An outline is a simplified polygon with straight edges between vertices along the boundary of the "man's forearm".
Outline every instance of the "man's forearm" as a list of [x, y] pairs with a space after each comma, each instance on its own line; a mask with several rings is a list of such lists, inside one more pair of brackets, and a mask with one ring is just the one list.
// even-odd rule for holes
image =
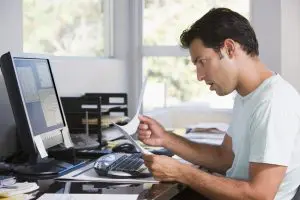
[[260, 194], [252, 188], [249, 182], [236, 180], [224, 177], [215, 176], [192, 167], [187, 165], [183, 165], [182, 169], [182, 175], [178, 181], [187, 185], [198, 192], [207, 197], [214, 200], [235, 200], [244, 199], [251, 200], [262, 199]]
[[188, 140], [184, 138], [177, 135], [173, 134], [170, 133], [168, 137], [167, 141], [164, 146], [165, 146], [165, 148], [169, 149], [177, 155], [181, 157], [186, 160], [198, 165], [220, 172], [224, 172], [230, 167], [232, 163], [230, 159], [228, 159], [228, 156], [224, 155], [220, 146], [205, 144], [199, 144]]

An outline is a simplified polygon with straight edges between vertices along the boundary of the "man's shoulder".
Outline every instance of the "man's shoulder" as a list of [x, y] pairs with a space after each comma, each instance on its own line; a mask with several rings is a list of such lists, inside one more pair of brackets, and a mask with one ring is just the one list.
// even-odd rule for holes
[[280, 105], [285, 105], [288, 103], [293, 106], [296, 104], [298, 105], [300, 101], [300, 96], [296, 89], [288, 82], [281, 77], [280, 75], [276, 75], [273, 80], [269, 82], [269, 84], [260, 91], [260, 95], [258, 95], [256, 99], [253, 100], [257, 102], [257, 104], [262, 103], [275, 105], [279, 104]]

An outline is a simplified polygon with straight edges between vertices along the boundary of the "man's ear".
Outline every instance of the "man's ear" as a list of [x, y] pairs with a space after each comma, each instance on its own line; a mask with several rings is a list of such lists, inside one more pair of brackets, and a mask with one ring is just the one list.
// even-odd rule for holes
[[231, 39], [226, 39], [224, 42], [224, 49], [226, 50], [226, 54], [227, 54], [229, 58], [232, 58], [234, 54], [235, 48], [235, 42]]

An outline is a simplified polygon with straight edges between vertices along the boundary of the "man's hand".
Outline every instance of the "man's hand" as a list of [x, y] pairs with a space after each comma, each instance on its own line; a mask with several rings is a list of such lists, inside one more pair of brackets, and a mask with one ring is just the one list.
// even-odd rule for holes
[[183, 164], [176, 160], [172, 158], [166, 156], [154, 155], [143, 155], [145, 165], [147, 166], [150, 172], [152, 172], [153, 177], [157, 180], [162, 181], [177, 181], [180, 176], [182, 175], [180, 170]]
[[138, 138], [144, 143], [151, 146], [164, 146], [165, 141], [168, 134], [162, 126], [158, 122], [151, 118], [146, 116], [139, 116], [139, 118], [141, 122], [138, 128]]

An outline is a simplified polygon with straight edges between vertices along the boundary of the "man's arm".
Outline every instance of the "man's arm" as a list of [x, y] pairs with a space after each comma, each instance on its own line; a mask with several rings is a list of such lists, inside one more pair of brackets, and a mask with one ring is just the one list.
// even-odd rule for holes
[[222, 145], [219, 146], [206, 144], [201, 144], [190, 141], [184, 138], [174, 134], [170, 134], [168, 139], [166, 141], [168, 142], [164, 146], [169, 149], [177, 155], [188, 161], [193, 163], [215, 171], [223, 173], [231, 167], [234, 157], [232, 150], [232, 144], [231, 137], [226, 134], [223, 141]]
[[250, 163], [249, 169], [250, 171], [250, 177], [249, 181], [236, 180], [224, 177], [215, 176], [194, 168], [190, 166], [186, 165], [182, 166], [180, 171], [182, 175], [178, 177], [178, 181], [188, 185], [195, 190], [211, 199], [217, 200], [219, 199], [224, 200], [228, 199], [233, 200], [237, 199], [256, 200], [272, 200], [275, 196], [282, 180], [285, 174], [287, 167], [283, 166], [267, 164], [255, 163]]

